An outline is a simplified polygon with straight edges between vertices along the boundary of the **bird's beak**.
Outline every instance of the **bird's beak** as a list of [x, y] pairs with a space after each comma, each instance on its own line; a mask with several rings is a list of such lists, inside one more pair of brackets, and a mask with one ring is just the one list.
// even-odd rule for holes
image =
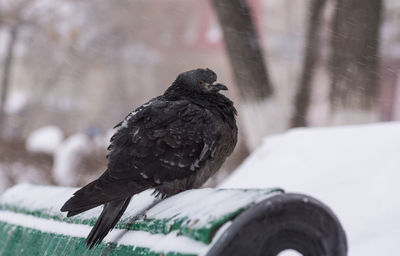
[[228, 90], [228, 89], [225, 85], [218, 83], [216, 84], [212, 84], [212, 86], [213, 90], [217, 91], [224, 90]]

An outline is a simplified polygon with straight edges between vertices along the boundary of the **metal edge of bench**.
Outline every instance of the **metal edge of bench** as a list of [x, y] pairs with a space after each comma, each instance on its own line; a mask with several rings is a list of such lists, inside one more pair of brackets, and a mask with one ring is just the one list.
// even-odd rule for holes
[[345, 232], [337, 217], [330, 208], [318, 200], [307, 195], [291, 193], [285, 193], [268, 198], [253, 206], [234, 219], [230, 227], [224, 232], [210, 249], [205, 256], [222, 256], [227, 255], [234, 256], [238, 255], [267, 256], [274, 256], [286, 249], [294, 249], [306, 256], [315, 255], [319, 256], [323, 255], [330, 256], [343, 256], [347, 255], [347, 241]]

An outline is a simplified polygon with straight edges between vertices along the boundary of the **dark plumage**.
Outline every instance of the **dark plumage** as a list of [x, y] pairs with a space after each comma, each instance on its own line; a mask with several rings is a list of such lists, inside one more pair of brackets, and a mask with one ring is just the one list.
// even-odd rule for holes
[[99, 218], [86, 240], [88, 247], [92, 248], [95, 244], [99, 243], [116, 224], [126, 209], [132, 196], [152, 187], [160, 197], [167, 197], [188, 189], [199, 187], [220, 168], [225, 159], [232, 153], [237, 141], [237, 128], [235, 119], [236, 111], [231, 100], [218, 92], [227, 89], [223, 84], [214, 83], [218, 77], [211, 69], [197, 69], [181, 73], [164, 94], [149, 101], [132, 112], [120, 123], [116, 126], [117, 130], [111, 139], [107, 157], [108, 161], [107, 170], [96, 180], [77, 191], [64, 205], [60, 211], [68, 211], [68, 216], [72, 216], [103, 204], [104, 208]]

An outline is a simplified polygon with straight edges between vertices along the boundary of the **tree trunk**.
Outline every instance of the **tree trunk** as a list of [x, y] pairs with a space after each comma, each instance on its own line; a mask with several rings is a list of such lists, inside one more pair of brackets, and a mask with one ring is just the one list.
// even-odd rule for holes
[[5, 106], [7, 99], [10, 83], [10, 79], [12, 68], [14, 57], [14, 51], [17, 40], [18, 34], [18, 26], [11, 26], [9, 29], [9, 39], [7, 45], [5, 58], [3, 66], [3, 71], [1, 83], [0, 100], [0, 135], [2, 134], [6, 126], [6, 119]]
[[337, 124], [358, 123], [373, 121], [377, 119], [376, 113], [379, 76], [378, 71], [379, 59], [378, 55], [379, 29], [381, 21], [382, 5], [382, 0], [337, 0], [336, 8], [334, 17], [333, 30], [331, 41], [332, 52], [330, 62], [331, 84], [330, 100], [333, 122]]
[[242, 101], [239, 118], [242, 134], [244, 135], [247, 147], [254, 150], [261, 142], [263, 137], [267, 134], [274, 133], [269, 130], [274, 126], [268, 121], [276, 119], [269, 114], [278, 112], [270, 106], [277, 106], [271, 100], [273, 94], [273, 90], [264, 60], [259, 38], [254, 23], [251, 10], [246, 0], [211, 0], [223, 31], [227, 51], [240, 97]]
[[290, 127], [298, 127], [307, 126], [307, 115], [310, 102], [312, 87], [312, 81], [315, 69], [315, 65], [318, 60], [320, 45], [320, 29], [321, 19], [326, 1], [327, 0], [311, 0], [310, 5], [310, 10], [307, 23], [307, 32], [302, 70], [300, 82], [295, 100], [295, 106], [291, 121]]
[[262, 51], [257, 33], [255, 28], [250, 9], [246, 0], [212, 0], [214, 7], [223, 31], [226, 46], [239, 92], [243, 100], [248, 101], [260, 100], [269, 97], [272, 93], [272, 89], [263, 57]]

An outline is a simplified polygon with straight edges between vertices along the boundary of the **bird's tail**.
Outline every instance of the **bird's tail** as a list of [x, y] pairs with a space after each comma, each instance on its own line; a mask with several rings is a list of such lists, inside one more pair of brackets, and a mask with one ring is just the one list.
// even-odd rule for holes
[[98, 206], [103, 204], [111, 200], [104, 195], [106, 194], [96, 193], [94, 190], [97, 181], [95, 181], [90, 183], [76, 192], [75, 192], [73, 197], [72, 197], [62, 206], [61, 211], [63, 212], [67, 211], [67, 218], [78, 214]]
[[127, 198], [108, 202], [104, 205], [103, 211], [86, 239], [86, 243], [89, 248], [91, 248], [95, 245], [101, 242], [108, 233], [112, 230], [119, 220], [126, 209], [130, 201], [131, 197]]
[[73, 216], [83, 212], [111, 201], [118, 200], [122, 200], [137, 193], [144, 191], [146, 187], [141, 186], [133, 181], [129, 180], [116, 180], [112, 178], [107, 170], [100, 178], [88, 184], [74, 193], [74, 195], [62, 206], [61, 211], [64, 212], [68, 212], [67, 217]]

